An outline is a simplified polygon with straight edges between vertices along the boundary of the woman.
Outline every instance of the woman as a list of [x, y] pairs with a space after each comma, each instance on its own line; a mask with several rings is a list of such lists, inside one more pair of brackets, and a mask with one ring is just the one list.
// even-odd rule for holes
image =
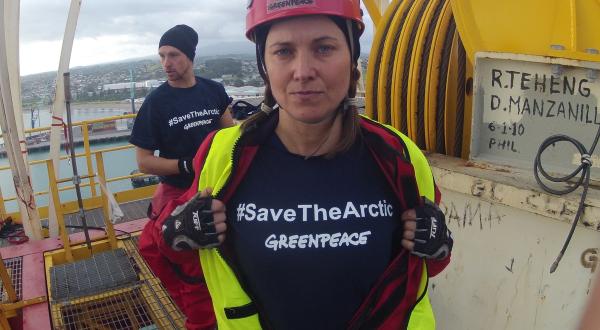
[[225, 129], [207, 137], [194, 159], [197, 176], [194, 185], [185, 195], [168, 206], [158, 221], [163, 233], [162, 249], [199, 249], [201, 263], [213, 303], [219, 329], [341, 329], [345, 328], [430, 329], [435, 327], [426, 289], [428, 277], [437, 274], [448, 264], [452, 241], [442, 213], [430, 200], [439, 199], [427, 161], [419, 149], [407, 138], [395, 130], [359, 116], [353, 100], [359, 75], [357, 61], [360, 51], [358, 39], [363, 30], [358, 0], [332, 1], [287, 1], [253, 0], [248, 7], [247, 35], [256, 45], [258, 65], [266, 85], [263, 109], [239, 127]]

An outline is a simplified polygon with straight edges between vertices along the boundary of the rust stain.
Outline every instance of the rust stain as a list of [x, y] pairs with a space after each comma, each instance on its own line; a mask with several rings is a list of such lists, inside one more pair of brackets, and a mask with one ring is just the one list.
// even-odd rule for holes
[[508, 169], [495, 167], [496, 166], [490, 166], [489, 164], [472, 162], [473, 161], [467, 161], [464, 166], [465, 167], [478, 168], [480, 169], [491, 170], [498, 172], [507, 173], [512, 172]]

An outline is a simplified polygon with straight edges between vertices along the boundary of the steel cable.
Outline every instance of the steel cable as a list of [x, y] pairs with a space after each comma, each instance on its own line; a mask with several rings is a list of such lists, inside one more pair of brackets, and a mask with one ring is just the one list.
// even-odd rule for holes
[[[413, 5], [414, 1], [412, 1], [407, 5], [408, 7], [401, 14], [399, 28], [394, 31], [394, 35], [393, 40], [395, 40], [390, 51], [392, 55], [395, 55], [399, 46], [399, 42], [402, 29], [406, 21], [411, 6]], [[389, 61], [388, 66], [386, 70], [386, 83], [390, 85], [386, 90], [386, 101], [389, 108], [393, 111], [401, 111], [401, 109], [392, 109], [392, 93], [394, 92], [392, 89], [393, 73], [394, 61]], [[388, 117], [389, 121], [387, 123], [394, 124], [392, 119], [393, 115], [389, 112]], [[399, 13], [395, 12], [394, 17]], [[401, 8], [398, 6], [397, 10]], [[390, 23], [391, 26], [392, 19]]]
[[[412, 116], [408, 103], [408, 81], [411, 63], [412, 61], [412, 52], [415, 42], [418, 29], [423, 15], [427, 6], [423, 3], [418, 3], [414, 5], [422, 5], [418, 10], [417, 15], [413, 26], [409, 32], [407, 29], [406, 33], [410, 32], [410, 36], [407, 48], [403, 70], [404, 74], [401, 83], [401, 103], [400, 111], [404, 111], [405, 115], [401, 117], [401, 124], [400, 131], [404, 133], [414, 140], [414, 138], [409, 130], [408, 123], [408, 116]], [[401, 29], [405, 29], [404, 25]], [[424, 150], [424, 146], [421, 146]]]
[[437, 99], [438, 112], [436, 116], [436, 147], [435, 151], [439, 153], [446, 153], [450, 150], [445, 150], [445, 121], [446, 101], [445, 101], [447, 90], [447, 80], [450, 63], [450, 55], [452, 47], [452, 39], [454, 37], [456, 26], [452, 17], [444, 42], [442, 60], [440, 70], [440, 75], [439, 84], [436, 97]]
[[454, 142], [454, 156], [458, 157], [462, 157], [463, 129], [465, 106], [465, 94], [466, 72], [466, 52], [463, 44], [459, 36], [458, 59], [458, 73], [457, 96], [456, 121], [456, 136]]
[[[434, 149], [426, 144], [425, 132], [426, 128], [425, 121], [426, 111], [435, 111], [435, 109], [426, 109], [425, 105], [427, 80], [430, 79], [427, 75], [428, 67], [428, 63], [432, 48], [432, 42], [441, 12], [444, 6], [445, 1], [440, 1], [435, 8], [433, 16], [429, 24], [425, 39], [423, 43], [424, 47], [421, 56], [421, 63], [419, 69], [419, 79], [417, 95], [417, 107], [416, 111], [417, 115], [417, 143], [424, 149]], [[439, 65], [433, 68], [439, 69]], [[439, 70], [437, 75], [439, 76]]]
[[[550, 273], [553, 273], [557, 268], [571, 240], [578, 222], [583, 213], [585, 200], [587, 195], [591, 173], [592, 162], [591, 157], [600, 138], [600, 127], [589, 151], [587, 151], [584, 145], [576, 139], [562, 134], [554, 135], [543, 141], [536, 155], [534, 162], [534, 176], [537, 182], [544, 191], [557, 195], [564, 195], [574, 191], [583, 184], [583, 190], [576, 215], [566, 239], [561, 250], [555, 260], [550, 269]], [[541, 155], [548, 147], [559, 142], [570, 142], [576, 147], [581, 156], [581, 164], [571, 173], [562, 177], [554, 177], [547, 173], [542, 166]], [[568, 186], [564, 189], [555, 189], [550, 187], [543, 182], [540, 177], [540, 173], [546, 180], [557, 183], [566, 183], [581, 172], [581, 175], [578, 181], [570, 186]]]

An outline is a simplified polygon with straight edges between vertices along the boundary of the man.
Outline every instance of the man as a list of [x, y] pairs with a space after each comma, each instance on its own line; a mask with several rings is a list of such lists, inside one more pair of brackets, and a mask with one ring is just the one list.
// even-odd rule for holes
[[193, 70], [193, 62], [198, 39], [197, 33], [188, 25], [177, 25], [164, 33], [160, 40], [158, 51], [163, 69], [167, 76], [167, 81], [149, 94], [139, 111], [131, 134], [130, 143], [136, 146], [136, 156], [140, 172], [159, 175], [160, 182], [153, 197], [149, 210], [150, 221], [141, 234], [139, 242], [140, 252], [154, 272], [166, 288], [171, 296], [186, 316], [186, 328], [191, 329], [211, 329], [215, 323], [211, 302], [202, 275], [197, 254], [188, 252], [169, 255], [160, 254], [155, 241], [161, 234], [155, 232], [150, 224], [161, 211], [166, 202], [179, 196], [190, 186], [194, 178], [192, 159], [202, 141], [209, 132], [219, 128], [233, 125], [232, 116], [228, 110], [229, 98], [221, 84], [213, 81], [195, 76]]

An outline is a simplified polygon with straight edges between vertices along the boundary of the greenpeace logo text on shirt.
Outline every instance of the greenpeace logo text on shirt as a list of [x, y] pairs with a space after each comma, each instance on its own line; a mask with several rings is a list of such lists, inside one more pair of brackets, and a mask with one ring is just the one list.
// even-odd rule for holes
[[304, 222], [311, 221], [321, 221], [355, 219], [363, 219], [369, 217], [375, 218], [382, 217], [389, 217], [393, 216], [393, 206], [385, 200], [381, 200], [377, 202], [365, 204], [359, 204], [349, 201], [345, 205], [338, 207], [320, 207], [319, 204], [298, 204], [296, 208], [263, 208], [259, 207], [254, 203], [239, 203], [236, 209], [236, 221], [256, 221], [260, 222], [271, 221], [277, 222], [280, 221], [291, 222], [300, 221]]
[[327, 233], [296, 235], [297, 234], [287, 235], [283, 234], [277, 235], [273, 234], [268, 236], [265, 242], [265, 247], [274, 251], [285, 249], [308, 249], [331, 248], [338, 248], [363, 245], [367, 245], [369, 235], [371, 235], [371, 231], [365, 231], [361, 232], [354, 232], [350, 233], [346, 232], [339, 232], [331, 234]]

